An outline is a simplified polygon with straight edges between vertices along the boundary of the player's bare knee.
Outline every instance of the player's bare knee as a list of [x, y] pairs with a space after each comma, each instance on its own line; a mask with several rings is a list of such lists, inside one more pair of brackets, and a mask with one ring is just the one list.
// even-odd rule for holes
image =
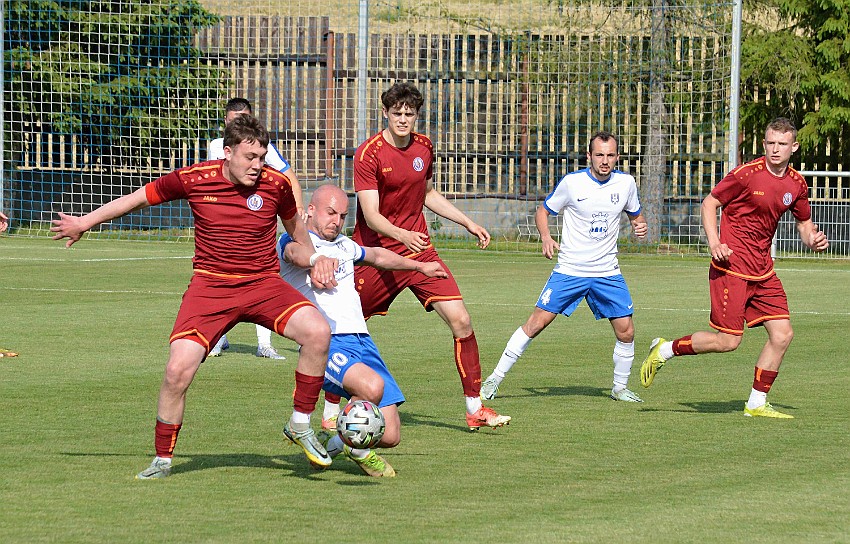
[[718, 352], [722, 352], [722, 353], [735, 351], [739, 347], [741, 343], [742, 337], [734, 335], [723, 334], [718, 336]]
[[400, 429], [387, 426], [384, 434], [379, 444], [380, 447], [385, 448], [392, 448], [397, 446], [400, 442]]
[[784, 350], [788, 348], [793, 340], [794, 334], [793, 329], [789, 328], [786, 329], [788, 330], [772, 331], [769, 336], [769, 341], [778, 347]]
[[384, 389], [384, 380], [375, 374], [374, 379], [359, 384], [358, 390], [358, 395], [373, 403], [378, 404], [382, 400]]

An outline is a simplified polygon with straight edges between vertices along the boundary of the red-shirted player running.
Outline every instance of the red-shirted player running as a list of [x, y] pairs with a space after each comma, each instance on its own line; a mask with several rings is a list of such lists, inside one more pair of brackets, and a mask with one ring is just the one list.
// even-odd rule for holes
[[[287, 178], [264, 163], [269, 136], [265, 128], [252, 116], [239, 116], [225, 128], [224, 144], [225, 158], [183, 168], [162, 177], [81, 217], [75, 217], [60, 213], [51, 230], [57, 239], [68, 238], [67, 247], [78, 241], [84, 232], [99, 224], [159, 203], [181, 199], [188, 200], [194, 218], [195, 238], [194, 273], [181, 304], [170, 339], [170, 353], [159, 395], [155, 432], [156, 457], [149, 467], [137, 475], [137, 479], [163, 478], [170, 474], [173, 451], [183, 419], [187, 391], [201, 363], [222, 334], [238, 322], [252, 322], [266, 327], [302, 345], [295, 373], [294, 412], [284, 429], [285, 436], [302, 447], [312, 465], [321, 468], [331, 465], [331, 459], [310, 428], [310, 417], [322, 387], [330, 337], [329, 325], [316, 308], [280, 277], [275, 242], [278, 216], [296, 243], [313, 247], [305, 226], [296, 213], [296, 204]], [[318, 285], [333, 286], [336, 260], [314, 255], [298, 266], [312, 266], [311, 276]]]
[[[786, 294], [780, 281], [774, 272], [770, 249], [781, 215], [789, 209], [794, 217], [801, 240], [814, 251], [823, 252], [829, 245], [826, 237], [812, 221], [807, 184], [801, 175], [789, 166], [790, 156], [800, 147], [796, 140], [797, 130], [787, 118], [777, 118], [767, 126], [764, 141], [765, 156], [734, 169], [711, 192], [702, 202], [702, 220], [712, 258], [709, 273], [711, 306], [710, 325], [717, 332], [697, 332], [670, 342], [660, 338], [655, 339], [641, 368], [641, 380], [644, 387], [650, 386], [657, 371], [673, 356], [734, 351], [740, 344], [744, 327], [765, 326], [768, 339], [757, 361], [751, 395], [744, 408], [744, 415], [780, 418], [794, 418], [776, 410], [765, 400], [793, 336]], [[723, 210], [721, 233], [717, 234], [717, 211], [721, 206]]]
[[[398, 83], [382, 94], [383, 114], [387, 121], [387, 128], [370, 138], [357, 149], [354, 160], [354, 180], [358, 203], [357, 214], [353, 238], [359, 245], [384, 247], [405, 257], [425, 262], [439, 262], [445, 270], [449, 271], [430, 242], [423, 206], [435, 213], [464, 227], [477, 238], [479, 247], [486, 248], [490, 241], [489, 233], [459, 210], [432, 186], [434, 153], [431, 141], [426, 137], [413, 131], [423, 100], [421, 93], [410, 83]], [[412, 272], [379, 270], [371, 267], [357, 267], [355, 275], [357, 288], [360, 294], [364, 316], [385, 315], [396, 296], [409, 288], [427, 311], [434, 310], [447, 323], [454, 337], [454, 356], [466, 400], [466, 421], [470, 430], [475, 431], [481, 426], [500, 427], [510, 422], [510, 418], [482, 405], [480, 397], [481, 374], [478, 347], [469, 315], [456, 282], [450, 272], [448, 278], [430, 278]]]

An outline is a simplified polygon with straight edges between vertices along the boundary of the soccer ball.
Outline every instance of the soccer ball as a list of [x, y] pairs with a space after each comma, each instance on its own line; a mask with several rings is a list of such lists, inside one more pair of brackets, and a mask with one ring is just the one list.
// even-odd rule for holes
[[385, 432], [385, 420], [377, 405], [365, 400], [355, 400], [348, 403], [340, 412], [337, 419], [337, 432], [344, 443], [353, 448], [361, 449], [370, 448], [379, 442]]

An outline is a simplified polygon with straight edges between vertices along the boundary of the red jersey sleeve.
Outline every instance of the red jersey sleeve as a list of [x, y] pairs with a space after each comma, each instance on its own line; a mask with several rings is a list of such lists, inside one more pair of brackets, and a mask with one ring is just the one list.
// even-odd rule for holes
[[811, 219], [811, 206], [808, 197], [808, 187], [802, 175], [795, 170], [790, 170], [790, 177], [799, 182], [800, 186], [794, 202], [789, 208], [794, 218], [798, 221], [802, 222]]
[[178, 171], [174, 171], [151, 182], [145, 186], [145, 191], [148, 202], [153, 206], [165, 202], [187, 198], [187, 193], [184, 185], [179, 178]]
[[380, 133], [365, 142], [357, 149], [354, 159], [354, 184], [355, 192], [363, 190], [379, 190], [378, 175], [378, 171], [380, 164], [376, 155], [377, 142], [382, 137]]
[[261, 181], [271, 183], [276, 189], [278, 193], [276, 201], [277, 205], [276, 212], [279, 217], [284, 220], [290, 220], [297, 212], [297, 204], [295, 200], [290, 179], [287, 176], [270, 166], [265, 166], [261, 174]]
[[746, 186], [744, 180], [735, 175], [738, 170], [737, 168], [727, 174], [711, 191], [711, 195], [715, 197], [722, 205], [726, 205], [746, 190]]

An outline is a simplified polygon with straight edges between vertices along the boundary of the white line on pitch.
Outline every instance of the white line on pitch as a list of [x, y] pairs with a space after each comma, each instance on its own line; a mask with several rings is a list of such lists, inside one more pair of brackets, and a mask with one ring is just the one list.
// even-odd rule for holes
[[80, 259], [65, 259], [43, 258], [4, 258], [4, 260], [13, 261], [42, 262], [54, 262], [75, 263], [84, 262], [137, 261], [166, 260], [177, 259], [192, 259], [191, 255], [186, 256], [173, 256], [151, 257], [139, 257], [117, 258], [102, 258]]
[[0, 290], [21, 291], [48, 292], [79, 293], [113, 294], [117, 294], [170, 295], [179, 295], [184, 294], [181, 292], [173, 292], [142, 290], [116, 290], [94, 289], [79, 289], [57, 288], [38, 288], [16, 287], [12, 287], [0, 285]]

